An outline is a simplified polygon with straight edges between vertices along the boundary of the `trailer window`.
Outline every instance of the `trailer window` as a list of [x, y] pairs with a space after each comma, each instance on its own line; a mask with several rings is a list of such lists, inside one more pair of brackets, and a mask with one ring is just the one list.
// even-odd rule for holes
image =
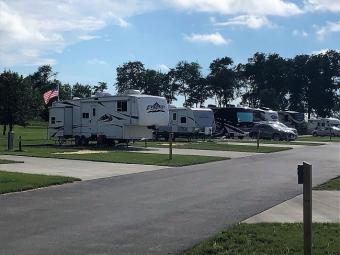
[[93, 110], [92, 115], [95, 116], [96, 116], [96, 109], [94, 107]]
[[53, 124], [55, 124], [55, 117], [51, 117], [50, 123]]
[[117, 101], [117, 111], [120, 112], [127, 112], [127, 101]]
[[173, 113], [173, 120], [175, 121], [177, 118], [177, 114], [175, 113]]
[[88, 119], [89, 117], [89, 113], [83, 113], [82, 116], [83, 118]]
[[187, 121], [186, 122], [186, 117], [181, 117], [181, 123], [186, 123]]

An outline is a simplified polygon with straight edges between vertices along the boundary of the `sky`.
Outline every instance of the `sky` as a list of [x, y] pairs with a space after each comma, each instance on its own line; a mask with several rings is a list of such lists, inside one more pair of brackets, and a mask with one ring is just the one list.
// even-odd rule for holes
[[113, 93], [117, 67], [128, 61], [140, 61], [148, 68], [166, 72], [182, 60], [198, 62], [202, 67], [202, 73], [207, 74], [209, 70], [209, 65], [214, 59], [227, 56], [232, 58], [236, 64], [246, 62], [255, 52], [278, 53], [284, 57], [293, 57], [298, 54], [315, 54], [329, 49], [340, 50], [340, 0], [157, 0], [31, 0], [0, 0], [0, 70], [8, 69], [27, 75], [34, 72], [41, 65], [49, 63], [58, 74], [57, 78], [64, 83], [73, 83], [77, 82], [95, 85], [98, 81], [108, 82], [109, 92]]

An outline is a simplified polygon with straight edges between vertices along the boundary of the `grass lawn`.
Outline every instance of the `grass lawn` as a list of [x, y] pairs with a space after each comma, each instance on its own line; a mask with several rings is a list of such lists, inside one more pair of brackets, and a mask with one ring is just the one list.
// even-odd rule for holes
[[[15, 151], [8, 152], [6, 147], [7, 145], [7, 136], [2, 136], [0, 133], [0, 154], [5, 154], [29, 156], [58, 158], [97, 161], [120, 163], [128, 163], [152, 165], [171, 166], [183, 166], [187, 165], [198, 164], [227, 159], [222, 157], [201, 156], [181, 155], [173, 155], [173, 160], [168, 160], [168, 155], [154, 154], [149, 154], [134, 152], [129, 152], [122, 149], [111, 150], [107, 153], [89, 154], [54, 154], [54, 153], [78, 151], [80, 149], [76, 148], [70, 149], [66, 147], [48, 146], [55, 143], [51, 140], [47, 140], [47, 122], [32, 121], [28, 127], [15, 126], [14, 130], [16, 142], [15, 143]], [[18, 148], [18, 137], [22, 135], [22, 140], [23, 152], [16, 151]]]
[[310, 135], [308, 136], [304, 136], [298, 137], [297, 141], [302, 141], [319, 142], [340, 142], [340, 137], [332, 137], [331, 141], [329, 137], [330, 136], [317, 136], [315, 137]]
[[[199, 244], [190, 250], [183, 253], [182, 255], [247, 255], [252, 254], [256, 255], [261, 254], [266, 255], [278, 254], [299, 255], [303, 254], [303, 225], [298, 223], [289, 223], [285, 224], [275, 223], [259, 223], [257, 224], [241, 224], [235, 225], [210, 239]], [[312, 229], [313, 231], [313, 255], [340, 255], [340, 223], [313, 223]]]
[[[226, 151], [249, 152], [268, 153], [282, 151], [292, 149], [292, 148], [288, 147], [284, 147], [262, 146], [261, 144], [259, 149], [254, 145], [237, 145], [224, 143], [208, 142], [174, 142], [173, 146], [174, 148], [185, 149], [189, 149], [212, 150]], [[151, 147], [168, 147], [168, 142], [148, 142], [148, 146]], [[137, 142], [139, 143], [134, 143], [138, 146], [144, 146], [144, 142]]]
[[327, 190], [340, 191], [340, 176], [337, 177], [332, 179], [312, 189], [317, 190]]
[[32, 147], [25, 147], [25, 151], [21, 152], [15, 151], [7, 152], [9, 151], [0, 151], [0, 153], [14, 155], [56, 158], [68, 159], [83, 160], [96, 161], [118, 163], [143, 164], [148, 165], [173, 166], [184, 166], [189, 165], [206, 163], [216, 161], [224, 160], [229, 159], [222, 157], [205, 156], [181, 155], [173, 155], [173, 159], [169, 160], [167, 154], [145, 153], [132, 152], [120, 150], [113, 150], [101, 153], [83, 154], [55, 154], [58, 153], [64, 153], [75, 152], [79, 149], [69, 149], [62, 147], [60, 148], [52, 146], [47, 146], [43, 147], [37, 146]]
[[[260, 144], [281, 144], [285, 146], [288, 145], [298, 145], [313, 146], [317, 146], [324, 145], [324, 143], [316, 142], [312, 142], [304, 141], [306, 142], [300, 141], [283, 141], [265, 140], [261, 139], [260, 142]], [[232, 140], [233, 139], [227, 141], [230, 141], [228, 142], [247, 143], [256, 143], [257, 141], [253, 139], [249, 139], [237, 140], [238, 139]]]
[[0, 164], [4, 164], [17, 163], [23, 163], [23, 161], [16, 161], [4, 159], [0, 159]]
[[[47, 127], [48, 123], [47, 122], [35, 121], [31, 121], [29, 126], [25, 127], [17, 126], [18, 125], [14, 126], [15, 138], [15, 148], [18, 148], [18, 140], [20, 135], [22, 139], [22, 145], [24, 146], [28, 145], [45, 144], [51, 144], [55, 143], [51, 140], [47, 139]], [[2, 133], [2, 126], [0, 126], [1, 127], [0, 131], [0, 150], [6, 149], [7, 147], [7, 135], [3, 136]]]
[[23, 173], [13, 172], [0, 171], [0, 194], [12, 192], [32, 189], [49, 186], [54, 185], [58, 185], [66, 183], [70, 183], [76, 181], [80, 181], [80, 179], [71, 177], [55, 176], [44, 175], [30, 174]]

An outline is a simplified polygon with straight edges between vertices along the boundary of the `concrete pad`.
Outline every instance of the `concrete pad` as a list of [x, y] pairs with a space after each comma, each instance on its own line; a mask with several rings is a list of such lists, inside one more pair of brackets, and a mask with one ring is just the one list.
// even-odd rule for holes
[[[304, 196], [300, 195], [296, 197], [271, 208], [244, 221], [244, 223], [276, 222], [285, 223], [303, 222], [303, 197]], [[312, 222], [340, 222], [340, 191], [313, 191], [312, 196]]]
[[0, 159], [4, 159], [20, 161], [24, 161], [24, 163], [0, 164], [0, 170], [12, 171], [28, 173], [39, 174], [56, 175], [76, 177], [84, 180], [88, 180], [107, 177], [137, 173], [168, 168], [164, 166], [147, 165], [129, 164], [116, 163], [98, 162], [76, 160], [30, 157], [20, 156], [4, 155], [0, 155]]
[[[298, 148], [305, 147], [308, 145], [304, 145], [286, 144], [276, 144], [264, 143], [260, 143], [260, 146], [278, 147], [285, 147]], [[253, 146], [257, 146], [257, 144], [255, 143], [244, 143], [229, 141], [231, 142], [227, 141], [229, 142], [218, 142], [218, 144], [225, 144], [236, 145]]]
[[[245, 152], [225, 151], [207, 150], [189, 149], [185, 149], [173, 148], [173, 154], [184, 155], [191, 155], [212, 156], [222, 157], [235, 158], [240, 158], [250, 156], [264, 154], [262, 153]], [[151, 153], [168, 154], [169, 152], [169, 148], [156, 148], [150, 147], [146, 149], [148, 150], [141, 150], [137, 152], [144, 153]]]

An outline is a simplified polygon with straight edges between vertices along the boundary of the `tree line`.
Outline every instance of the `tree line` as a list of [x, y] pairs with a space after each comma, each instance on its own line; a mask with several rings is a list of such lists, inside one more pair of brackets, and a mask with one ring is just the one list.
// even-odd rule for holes
[[[217, 58], [210, 63], [208, 75], [204, 75], [200, 64], [196, 62], [179, 61], [177, 65], [166, 72], [146, 68], [141, 61], [131, 61], [117, 67], [115, 88], [119, 94], [128, 89], [137, 89], [146, 94], [164, 96], [170, 104], [180, 96], [184, 97], [184, 106], [203, 107], [205, 102], [208, 98], [215, 98], [219, 107], [226, 107], [236, 98], [240, 97], [243, 105], [258, 108], [268, 107], [274, 110], [293, 110], [319, 116], [326, 117], [340, 111], [340, 52], [331, 50], [327, 52], [313, 55], [298, 55], [293, 58], [284, 58], [277, 54], [255, 53], [246, 63], [235, 64], [230, 57]], [[48, 119], [48, 108], [52, 102], [45, 106], [42, 96], [46, 91], [59, 86], [59, 100], [66, 100], [75, 97], [83, 98], [88, 97], [98, 92], [102, 92], [108, 88], [106, 82], [99, 82], [95, 85], [77, 83], [72, 85], [63, 83], [56, 78], [57, 74], [48, 64], [39, 67], [37, 71], [25, 77], [7, 69], [0, 74], [0, 122], [3, 126], [3, 134], [5, 134], [7, 126], [12, 130], [15, 124], [26, 126], [28, 119], [37, 118]]]

